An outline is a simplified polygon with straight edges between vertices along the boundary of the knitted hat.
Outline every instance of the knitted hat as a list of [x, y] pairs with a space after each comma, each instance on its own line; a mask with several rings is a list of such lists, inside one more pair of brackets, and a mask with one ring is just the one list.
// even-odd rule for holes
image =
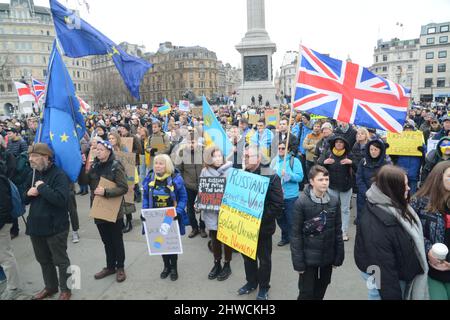
[[46, 143], [39, 143], [29, 147], [28, 152], [29, 155], [34, 154], [39, 154], [45, 156], [53, 157], [53, 152]]

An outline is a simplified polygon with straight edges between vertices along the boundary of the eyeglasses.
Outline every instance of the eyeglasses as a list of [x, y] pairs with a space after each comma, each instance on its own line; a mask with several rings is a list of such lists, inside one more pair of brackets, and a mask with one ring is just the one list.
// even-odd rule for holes
[[284, 147], [281, 147], [277, 149], [281, 150], [286, 150], [286, 148]]

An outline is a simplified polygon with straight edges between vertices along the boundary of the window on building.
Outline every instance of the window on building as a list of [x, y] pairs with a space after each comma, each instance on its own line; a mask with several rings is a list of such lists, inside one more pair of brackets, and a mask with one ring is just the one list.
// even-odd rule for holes
[[8, 92], [11, 93], [12, 91], [12, 84], [8, 84]]
[[5, 87], [2, 83], [0, 86], [0, 92], [4, 92], [5, 91]]
[[438, 78], [437, 81], [437, 87], [440, 88], [445, 87], [445, 78]]
[[446, 64], [438, 64], [438, 72], [446, 72]]
[[78, 91], [81, 91], [81, 84], [78, 84]]
[[42, 73], [44, 78], [47, 76], [47, 70], [45, 69], [44, 68]]
[[429, 27], [427, 32], [428, 34], [432, 34], [436, 33], [436, 27]]
[[440, 32], [448, 32], [449, 30], [449, 25], [444, 25], [446, 26], [441, 26], [440, 28]]
[[383, 62], [389, 61], [388, 60], [388, 59], [387, 55], [383, 55]]
[[447, 51], [439, 51], [438, 56], [440, 58], [446, 58], [447, 56]]
[[385, 65], [382, 69], [383, 72], [387, 72], [387, 68]]
[[409, 58], [412, 59], [414, 56], [413, 52], [410, 52], [409, 54]]
[[433, 84], [433, 79], [431, 78], [426, 78], [425, 81], [425, 88], [431, 88]]
[[50, 31], [47, 31], [47, 36], [50, 36]]
[[439, 38], [439, 43], [448, 43], [448, 36], [442, 36], [440, 37]]
[[427, 65], [425, 68], [425, 73], [433, 73], [433, 65]]
[[408, 71], [413, 71], [413, 65], [408, 65]]
[[434, 57], [434, 52], [427, 52], [426, 55], [426, 59], [433, 59]]
[[430, 45], [435, 44], [435, 38], [427, 38], [427, 44]]

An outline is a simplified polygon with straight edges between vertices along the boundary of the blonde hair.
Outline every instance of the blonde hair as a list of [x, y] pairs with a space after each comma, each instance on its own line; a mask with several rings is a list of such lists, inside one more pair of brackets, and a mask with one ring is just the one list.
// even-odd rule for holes
[[370, 140], [370, 136], [369, 131], [365, 128], [359, 128], [357, 131], [357, 133], [362, 133], [366, 136], [366, 140]]
[[172, 175], [175, 171], [175, 169], [173, 163], [171, 159], [168, 155], [164, 154], [160, 154], [162, 155], [157, 155], [154, 159], [153, 163], [155, 163], [158, 161], [164, 162], [166, 167], [166, 172], [164, 173]]

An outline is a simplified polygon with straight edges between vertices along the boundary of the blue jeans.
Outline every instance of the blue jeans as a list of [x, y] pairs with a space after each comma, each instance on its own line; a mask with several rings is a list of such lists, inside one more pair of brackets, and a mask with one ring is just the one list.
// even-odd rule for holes
[[[362, 272], [361, 274], [363, 279], [365, 280], [368, 287], [368, 300], [374, 301], [377, 300], [382, 300], [381, 296], [378, 289], [376, 288], [372, 288], [376, 285], [370, 281], [371, 282], [368, 282], [370, 275], [366, 273]], [[399, 282], [402, 293], [402, 297], [403, 295], [404, 297], [407, 284], [405, 281], [400, 280]]]
[[279, 226], [282, 232], [282, 241], [286, 242], [290, 242], [290, 237], [292, 225], [292, 214], [295, 202], [296, 202], [297, 198], [292, 198], [294, 199], [285, 199], [284, 202], [284, 207], [282, 217], [277, 219], [278, 226]]
[[409, 181], [410, 195], [413, 196], [417, 191], [417, 189], [418, 181], [410, 180]]
[[352, 189], [346, 192], [342, 192], [336, 191], [332, 189], [329, 189], [329, 193], [339, 199], [341, 204], [342, 226], [342, 230], [343, 234], [348, 234], [350, 217], [350, 207], [352, 199], [352, 195], [353, 191]]
[[2, 267], [0, 265], [0, 281], [2, 281], [6, 280], [6, 276], [4, 271]]

